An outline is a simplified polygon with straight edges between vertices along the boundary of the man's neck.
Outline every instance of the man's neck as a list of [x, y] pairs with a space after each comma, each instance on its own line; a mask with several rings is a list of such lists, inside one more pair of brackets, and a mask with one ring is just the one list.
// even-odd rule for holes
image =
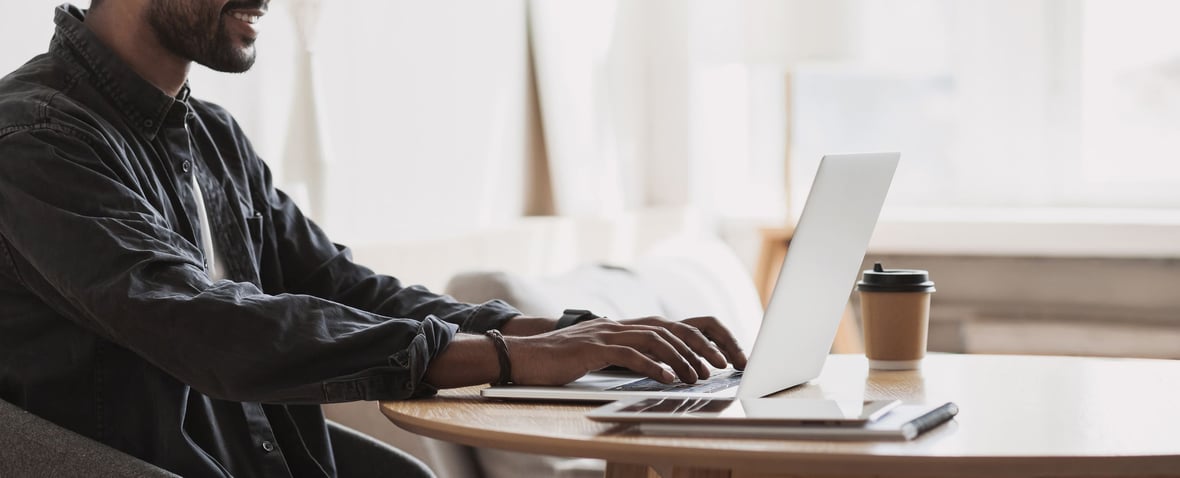
[[110, 48], [139, 75], [168, 95], [176, 96], [183, 87], [192, 62], [180, 57], [165, 48], [147, 23], [138, 19], [144, 12], [132, 10], [132, 2], [107, 2], [101, 9], [89, 11], [84, 22], [106, 46]]

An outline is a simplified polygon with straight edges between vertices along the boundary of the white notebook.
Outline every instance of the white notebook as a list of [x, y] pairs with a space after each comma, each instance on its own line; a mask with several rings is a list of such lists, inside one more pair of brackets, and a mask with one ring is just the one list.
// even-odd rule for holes
[[910, 440], [952, 419], [958, 412], [958, 408], [953, 402], [940, 405], [902, 405], [878, 420], [862, 426], [773, 426], [751, 425], [714, 425], [671, 423], [641, 423], [635, 427], [642, 435], [731, 437], [829, 440]]

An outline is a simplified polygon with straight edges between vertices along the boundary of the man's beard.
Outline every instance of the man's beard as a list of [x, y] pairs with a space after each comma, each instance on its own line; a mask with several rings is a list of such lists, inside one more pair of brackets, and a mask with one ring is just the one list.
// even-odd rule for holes
[[[226, 18], [222, 10], [202, 9], [207, 2], [196, 2], [184, 0], [155, 0], [150, 3], [146, 18], [162, 45], [175, 54], [217, 71], [235, 73], [245, 72], [253, 66], [256, 55], [253, 38], [242, 38], [244, 48], [238, 48], [226, 29]], [[243, 2], [231, 2], [226, 8], [239, 4], [253, 4], [262, 2], [248, 0]]]

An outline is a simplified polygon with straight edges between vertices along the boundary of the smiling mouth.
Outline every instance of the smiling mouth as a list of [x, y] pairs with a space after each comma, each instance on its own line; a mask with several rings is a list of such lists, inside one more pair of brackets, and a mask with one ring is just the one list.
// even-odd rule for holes
[[230, 16], [246, 23], [251, 24], [256, 24], [260, 20], [264, 13], [250, 13], [234, 11], [235, 12], [230, 12]]
[[245, 1], [237, 1], [231, 2], [225, 6], [225, 13], [229, 16], [250, 25], [258, 23], [263, 16], [267, 13], [269, 0], [247, 0]]

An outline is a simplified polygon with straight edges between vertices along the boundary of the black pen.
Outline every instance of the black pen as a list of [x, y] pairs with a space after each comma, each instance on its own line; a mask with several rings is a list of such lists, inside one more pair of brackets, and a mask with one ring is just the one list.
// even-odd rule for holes
[[932, 429], [953, 418], [959, 411], [958, 406], [951, 401], [941, 406], [908, 422], [901, 427], [906, 440], [910, 440], [927, 431]]

